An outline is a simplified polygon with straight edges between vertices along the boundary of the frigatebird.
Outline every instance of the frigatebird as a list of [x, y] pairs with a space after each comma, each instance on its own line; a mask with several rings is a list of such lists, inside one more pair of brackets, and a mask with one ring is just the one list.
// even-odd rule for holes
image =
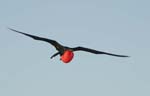
[[93, 49], [82, 47], [81, 46], [75, 47], [73, 48], [61, 45], [61, 44], [54, 40], [41, 37], [29, 34], [19, 31], [16, 30], [11, 28], [7, 28], [13, 31], [24, 35], [32, 38], [35, 40], [45, 41], [45, 42], [49, 43], [55, 47], [58, 52], [51, 56], [51, 59], [56, 56], [59, 55], [60, 55], [61, 58], [59, 59], [61, 60], [65, 63], [69, 63], [73, 58], [74, 57], [74, 53], [72, 52], [79, 51], [84, 51], [96, 54], [103, 54], [112, 56], [121, 57], [128, 57], [130, 56], [123, 55], [119, 55], [105, 52], [99, 51]]

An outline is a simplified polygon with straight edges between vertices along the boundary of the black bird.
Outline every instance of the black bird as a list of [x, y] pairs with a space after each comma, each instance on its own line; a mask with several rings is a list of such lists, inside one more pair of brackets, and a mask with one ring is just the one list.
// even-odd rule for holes
[[84, 51], [96, 54], [103, 54], [112, 56], [121, 57], [128, 57], [130, 56], [120, 55], [114, 54], [105, 52], [99, 51], [92, 49], [78, 46], [78, 47], [71, 48], [69, 47], [64, 46], [58, 43], [57, 41], [50, 39], [45, 38], [32, 35], [19, 31], [15, 30], [11, 28], [7, 28], [13, 31], [24, 35], [32, 38], [36, 40], [44, 41], [48, 43], [49, 43], [55, 47], [58, 52], [51, 56], [51, 59], [56, 56], [59, 55], [62, 57], [60, 58], [64, 63], [68, 63], [73, 59], [74, 55], [74, 53], [72, 52], [77, 51]]

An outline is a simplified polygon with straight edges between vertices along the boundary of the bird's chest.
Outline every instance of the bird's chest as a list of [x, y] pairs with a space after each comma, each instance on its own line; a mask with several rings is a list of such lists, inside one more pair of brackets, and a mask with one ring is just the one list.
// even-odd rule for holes
[[66, 50], [61, 57], [61, 59], [64, 63], [68, 63], [73, 59], [74, 55], [74, 53], [70, 50]]

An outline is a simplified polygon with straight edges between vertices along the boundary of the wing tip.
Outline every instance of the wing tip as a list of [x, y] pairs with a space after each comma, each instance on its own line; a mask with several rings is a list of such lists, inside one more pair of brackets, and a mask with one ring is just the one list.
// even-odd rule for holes
[[8, 29], [15, 32], [19, 33], [23, 33], [16, 30], [9, 27], [6, 28]]
[[9, 27], [7, 27], [7, 29], [11, 30], [15, 30]]
[[124, 57], [128, 57], [128, 58], [132, 56], [126, 56]]

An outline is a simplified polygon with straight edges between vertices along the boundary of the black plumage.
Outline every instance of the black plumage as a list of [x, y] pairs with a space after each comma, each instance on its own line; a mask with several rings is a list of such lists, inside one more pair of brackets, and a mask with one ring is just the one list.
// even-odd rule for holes
[[37, 36], [36, 36], [29, 34], [19, 31], [15, 30], [11, 28], [7, 28], [13, 31], [24, 35], [32, 38], [36, 40], [43, 41], [49, 43], [55, 47], [58, 52], [51, 56], [51, 58], [56, 57], [54, 56], [61, 55], [59, 56], [63, 55], [63, 54], [66, 50], [79, 51], [83, 51], [92, 53], [97, 54], [103, 54], [112, 56], [121, 57], [128, 57], [130, 56], [123, 55], [119, 55], [105, 52], [99, 51], [93, 49], [82, 47], [78, 46], [80, 47], [76, 47], [72, 48], [61, 45], [61, 44], [54, 40], [41, 37]]

